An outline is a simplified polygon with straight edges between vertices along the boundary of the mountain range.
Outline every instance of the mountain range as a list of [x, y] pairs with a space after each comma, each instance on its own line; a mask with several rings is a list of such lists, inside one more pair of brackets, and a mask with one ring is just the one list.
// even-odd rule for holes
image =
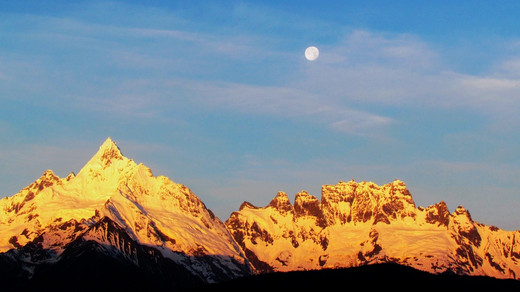
[[371, 182], [340, 182], [336, 185], [323, 185], [321, 201], [304, 191], [296, 194], [293, 206], [285, 193], [279, 192], [266, 207], [258, 208], [245, 201], [239, 211], [232, 213], [226, 224], [256, 270], [263, 272], [309, 270], [328, 268], [351, 267], [376, 263], [396, 263], [432, 273], [452, 272], [456, 274], [486, 276], [517, 279], [520, 275], [520, 231], [507, 231], [473, 221], [469, 212], [462, 205], [450, 214], [445, 201], [425, 208], [416, 206], [404, 182], [397, 180], [381, 187]]
[[433, 274], [483, 276], [504, 279], [518, 279], [520, 275], [520, 232], [503, 230], [474, 221], [468, 211], [460, 206], [451, 214], [444, 202], [423, 208], [416, 205], [404, 182], [398, 180], [382, 186], [369, 182], [343, 182], [322, 187], [321, 201], [304, 191], [297, 194], [292, 205], [285, 192], [279, 192], [266, 207], [257, 207], [245, 201], [224, 223], [214, 215], [190, 189], [163, 176], [154, 176], [149, 168], [123, 156], [118, 146], [109, 137], [80, 171], [61, 178], [48, 170], [38, 179], [15, 195], [0, 199], [0, 276], [4, 287], [14, 289], [66, 291], [99, 289], [135, 289], [139, 287], [181, 290], [205, 287], [257, 275], [285, 272], [340, 269], [387, 263], [392, 263]]

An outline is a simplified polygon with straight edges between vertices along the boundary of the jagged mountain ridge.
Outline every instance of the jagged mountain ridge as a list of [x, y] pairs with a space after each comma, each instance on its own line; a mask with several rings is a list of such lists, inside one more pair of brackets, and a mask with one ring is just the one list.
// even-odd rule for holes
[[304, 191], [296, 194], [293, 206], [285, 192], [279, 192], [267, 206], [260, 208], [246, 202], [226, 220], [226, 225], [257, 270], [264, 272], [306, 270], [357, 266], [376, 263], [389, 262], [405, 265], [433, 273], [451, 272], [464, 275], [480, 275], [518, 279], [520, 275], [520, 231], [505, 231], [473, 221], [468, 211], [460, 205], [453, 213], [449, 212], [447, 205], [443, 202], [425, 208], [416, 206], [404, 182], [398, 180], [380, 187], [372, 182], [340, 182], [336, 185], [323, 185], [321, 201]]
[[175, 183], [163, 176], [155, 177], [149, 168], [123, 156], [116, 144], [109, 137], [101, 146], [98, 151], [76, 175], [72, 174], [63, 179], [48, 170], [35, 182], [14, 195], [0, 200], [0, 251], [7, 260], [24, 264], [20, 267], [28, 277], [38, 277], [39, 266], [59, 265], [62, 260], [70, 259], [70, 254], [81, 254], [80, 246], [97, 246], [92, 250], [99, 254], [104, 254], [141, 268], [143, 259], [166, 262], [166, 266], [176, 266], [187, 275], [201, 283], [211, 283], [251, 274], [249, 263], [223, 223], [186, 186]]
[[368, 182], [341, 182], [336, 185], [323, 185], [321, 201], [304, 191], [297, 193], [293, 205], [285, 192], [279, 192], [267, 207], [259, 208], [245, 202], [224, 224], [187, 187], [162, 176], [155, 177], [150, 169], [123, 156], [116, 144], [109, 137], [94, 155], [76, 175], [60, 178], [49, 170], [33, 183], [13, 196], [0, 199], [0, 274], [9, 275], [14, 287], [31, 279], [30, 285], [49, 284], [52, 290], [60, 290], [52, 284], [62, 275], [69, 280], [65, 284], [62, 276], [63, 291], [80, 276], [95, 272], [99, 279], [117, 279], [130, 274], [128, 287], [136, 287], [141, 274], [148, 282], [163, 283], [168, 288], [187, 288], [259, 273], [275, 271], [291, 271], [348, 267], [385, 262], [397, 263], [434, 273], [449, 271], [459, 274], [518, 279], [520, 255], [519, 231], [509, 232], [473, 221], [468, 211], [461, 207], [450, 213], [444, 201], [426, 208], [417, 207], [404, 182], [397, 181], [381, 186]]

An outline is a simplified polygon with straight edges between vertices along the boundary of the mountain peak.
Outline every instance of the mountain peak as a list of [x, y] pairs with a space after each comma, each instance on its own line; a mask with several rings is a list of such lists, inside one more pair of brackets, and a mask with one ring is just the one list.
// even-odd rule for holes
[[60, 184], [60, 179], [57, 175], [56, 176], [52, 170], [47, 170], [41, 175], [42, 176], [38, 179], [32, 184], [28, 187], [31, 188], [38, 189], [38, 191], [40, 191], [44, 188], [56, 184]]
[[293, 210], [293, 208], [287, 195], [285, 192], [280, 191], [277, 194], [271, 201], [268, 206], [270, 206], [276, 209], [281, 212], [288, 212], [292, 210]]
[[99, 148], [98, 152], [95, 154], [93, 158], [96, 158], [100, 160], [104, 165], [108, 166], [114, 160], [119, 160], [123, 158], [123, 154], [122, 154], [120, 149], [113, 140], [112, 140], [109, 136]]
[[58, 181], [59, 179], [59, 177], [55, 175], [53, 171], [49, 169], [48, 169], [44, 171], [44, 172], [39, 179], [40, 180], [53, 180]]
[[117, 145], [110, 137], [108, 137], [99, 148], [99, 151], [107, 152], [107, 151], [117, 155], [118, 156], [122, 156], [122, 154], [119, 147]]

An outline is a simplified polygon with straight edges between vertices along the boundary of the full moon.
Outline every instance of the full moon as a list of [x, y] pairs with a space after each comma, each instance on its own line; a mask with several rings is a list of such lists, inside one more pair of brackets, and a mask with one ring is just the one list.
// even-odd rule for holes
[[319, 52], [318, 48], [314, 46], [309, 46], [305, 51], [305, 58], [310, 61], [312, 61], [316, 60], [319, 56]]

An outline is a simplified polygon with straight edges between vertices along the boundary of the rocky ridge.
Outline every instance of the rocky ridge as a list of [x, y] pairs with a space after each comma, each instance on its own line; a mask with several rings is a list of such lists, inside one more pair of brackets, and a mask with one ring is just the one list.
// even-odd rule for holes
[[371, 182], [340, 182], [336, 185], [323, 185], [321, 201], [304, 191], [296, 194], [293, 206], [285, 193], [279, 192], [267, 206], [260, 208], [246, 202], [226, 220], [226, 225], [257, 270], [264, 272], [306, 270], [359, 266], [376, 263], [397, 263], [433, 273], [451, 272], [466, 275], [480, 275], [518, 279], [520, 275], [520, 231], [505, 231], [473, 221], [469, 212], [460, 205], [452, 214], [444, 201], [428, 207], [417, 207], [404, 182], [397, 180], [391, 183], [379, 186]]

